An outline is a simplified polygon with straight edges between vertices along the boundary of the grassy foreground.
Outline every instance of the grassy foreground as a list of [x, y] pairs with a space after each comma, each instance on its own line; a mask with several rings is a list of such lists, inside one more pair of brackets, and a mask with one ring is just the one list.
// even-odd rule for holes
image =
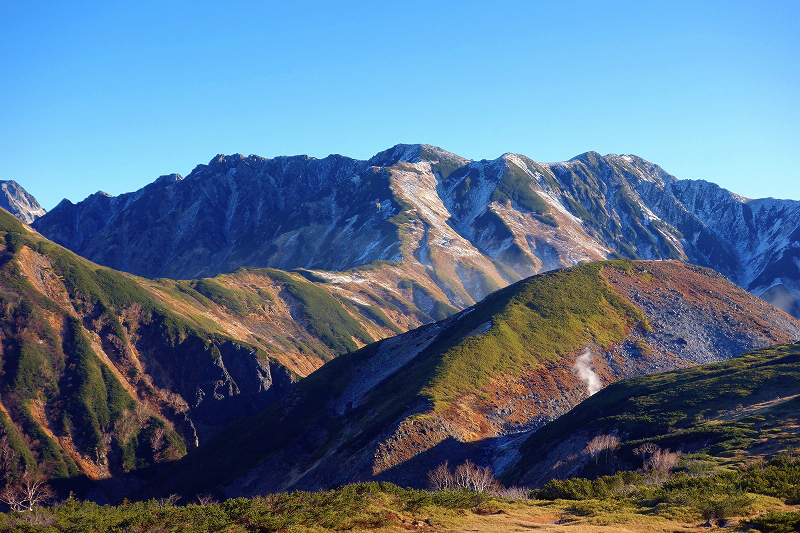
[[489, 494], [460, 489], [435, 492], [403, 488], [387, 483], [352, 484], [331, 491], [282, 493], [252, 499], [238, 498], [219, 503], [201, 502], [177, 506], [169, 499], [105, 506], [70, 499], [54, 507], [0, 514], [0, 531], [59, 532], [150, 532], [202, 531], [206, 532], [351, 531], [556, 531], [589, 532], [597, 531], [666, 532], [703, 530], [712, 525], [724, 525], [731, 531], [791, 532], [800, 527], [800, 460], [782, 456], [765, 463], [700, 475], [688, 469], [672, 474], [623, 472], [595, 480], [577, 479], [551, 482], [542, 489], [532, 491], [516, 490]]

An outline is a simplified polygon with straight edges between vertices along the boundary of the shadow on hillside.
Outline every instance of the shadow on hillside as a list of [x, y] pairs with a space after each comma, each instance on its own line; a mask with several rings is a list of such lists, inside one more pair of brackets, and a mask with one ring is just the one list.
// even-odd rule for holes
[[55, 490], [58, 499], [66, 499], [71, 495], [81, 501], [90, 501], [100, 504], [118, 503], [134, 490], [142, 486], [165, 471], [174, 462], [166, 462], [161, 464], [135, 470], [108, 478], [98, 480], [94, 480], [84, 475], [69, 478], [55, 479], [48, 481], [49, 485]]
[[491, 452], [502, 438], [498, 437], [489, 438], [469, 443], [458, 441], [452, 437], [448, 438], [431, 448], [396, 466], [373, 477], [373, 481], [387, 481], [405, 487], [425, 489], [429, 488], [428, 473], [439, 465], [447, 461], [451, 470], [468, 460], [479, 466], [491, 466]]

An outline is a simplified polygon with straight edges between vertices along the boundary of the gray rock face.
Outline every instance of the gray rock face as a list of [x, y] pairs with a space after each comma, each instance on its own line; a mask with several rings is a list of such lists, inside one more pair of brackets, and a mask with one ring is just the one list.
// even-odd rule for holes
[[[387, 172], [338, 155], [319, 160], [303, 156], [268, 160], [255, 156], [217, 156], [207, 165], [198, 166], [186, 179], [163, 177], [139, 191], [113, 198], [98, 193], [75, 205], [65, 200], [37, 228], [54, 241], [108, 265], [115, 265], [122, 270], [150, 277], [195, 278], [226, 272], [241, 266], [270, 266], [278, 268], [310, 267], [337, 270], [379, 259], [390, 259], [398, 253], [399, 240], [396, 227], [385, 221], [400, 209], [392, 203]], [[363, 255], [367, 248], [376, 248], [375, 253]]]
[[22, 221], [29, 224], [45, 214], [46, 212], [39, 204], [36, 199], [17, 183], [11, 180], [5, 181], [0, 180], [0, 206]]
[[195, 385], [195, 404], [190, 406], [190, 415], [197, 429], [198, 440], [204, 441], [233, 420], [258, 412], [283, 396], [292, 385], [292, 381], [285, 367], [279, 365], [273, 361], [259, 360], [255, 349], [249, 350], [239, 344], [225, 343], [220, 351], [220, 356], [204, 365]]
[[748, 200], [704, 181], [678, 180], [654, 164], [634, 156], [589, 152], [562, 163], [537, 163], [524, 156], [510, 153], [491, 161], [471, 161], [429, 145], [398, 145], [364, 162], [334, 155], [320, 160], [303, 156], [264, 159], [256, 156], [218, 156], [183, 179], [177, 175], [164, 176], [139, 191], [114, 198], [98, 193], [75, 205], [66, 200], [34, 224], [43, 235], [100, 264], [149, 277], [191, 278], [232, 271], [242, 266], [344, 270], [386, 259], [416, 265], [442, 289], [453, 308], [465, 308], [500, 286], [540, 271], [616, 256], [640, 259], [679, 259], [715, 269], [747, 289], [800, 317], [800, 202], [774, 199]]

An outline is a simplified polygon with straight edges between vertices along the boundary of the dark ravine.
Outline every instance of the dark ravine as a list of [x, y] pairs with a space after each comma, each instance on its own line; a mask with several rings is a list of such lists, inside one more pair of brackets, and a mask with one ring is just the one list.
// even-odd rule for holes
[[530, 432], [565, 413], [588, 396], [587, 378], [576, 368], [580, 356], [602, 386], [629, 377], [734, 357], [750, 349], [800, 338], [800, 323], [710, 270], [678, 262], [617, 262], [584, 265], [537, 276], [499, 290], [478, 304], [450, 318], [338, 357], [298, 384], [286, 397], [260, 414], [236, 424], [193, 452], [137, 497], [176, 492], [192, 494], [215, 490], [227, 497], [297, 489], [318, 489], [355, 481], [388, 480], [404, 485], [425, 486], [427, 472], [445, 459], [454, 464], [467, 458], [492, 466], [499, 473], [515, 461], [521, 443]]
[[241, 266], [338, 271], [389, 260], [422, 284], [434, 286], [451, 308], [464, 309], [495, 289], [532, 274], [585, 261], [621, 256], [636, 259], [679, 259], [715, 269], [743, 287], [798, 316], [797, 294], [800, 289], [800, 202], [774, 199], [748, 200], [704, 181], [679, 180], [640, 157], [589, 152], [563, 163], [539, 163], [519, 154], [506, 154], [493, 161], [472, 161], [429, 145], [398, 145], [365, 161], [334, 155], [321, 159], [300, 156], [266, 159], [256, 156], [218, 156], [186, 176], [166, 175], [138, 191], [114, 198], [100, 192], [74, 205], [66, 200], [34, 223], [38, 232], [99, 264], [148, 277], [193, 278], [229, 272]]

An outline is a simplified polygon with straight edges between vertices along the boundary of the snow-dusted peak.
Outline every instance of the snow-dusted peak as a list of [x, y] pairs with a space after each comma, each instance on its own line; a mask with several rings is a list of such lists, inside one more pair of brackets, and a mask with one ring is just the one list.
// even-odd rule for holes
[[703, 180], [681, 179], [683, 180], [677, 180], [673, 183], [673, 187], [686, 191], [692, 191], [693, 194], [705, 198], [706, 201], [722, 201], [733, 200], [734, 202], [742, 204], [749, 203], [751, 200], [730, 191], [714, 183]]
[[221, 164], [234, 165], [238, 163], [247, 159], [247, 157], [239, 153], [230, 155], [218, 154], [209, 162], [209, 166], [217, 164]]
[[470, 160], [432, 145], [424, 144], [398, 144], [373, 156], [368, 162], [371, 166], [381, 166], [386, 167], [391, 166], [399, 162], [405, 162], [415, 164], [422, 161], [455, 163], [459, 166], [469, 163]]
[[789, 209], [796, 211], [800, 214], [800, 200], [784, 200], [772, 198], [773, 197], [754, 199], [750, 199], [739, 196], [739, 198], [753, 210], [776, 209]]
[[578, 155], [570, 159], [567, 163], [573, 163], [580, 162], [585, 164], [588, 166], [597, 166], [598, 164], [605, 163], [603, 156], [599, 153], [595, 151], [589, 151]]
[[627, 163], [641, 171], [644, 175], [649, 177], [648, 181], [659, 182], [664, 184], [677, 181], [677, 178], [666, 171], [660, 166], [634, 154], [624, 154], [618, 157], [619, 159], [627, 162]]
[[419, 145], [420, 149], [419, 156], [422, 160], [430, 161], [451, 162], [463, 165], [471, 162], [471, 160], [433, 145], [424, 144]]
[[532, 174], [533, 170], [531, 166], [534, 162], [525, 156], [521, 154], [507, 152], [500, 157], [494, 162], [501, 163], [507, 165], [511, 163], [525, 171], [526, 171]]
[[751, 202], [752, 200], [746, 197], [737, 194], [730, 191], [728, 191], [731, 197], [732, 198], [736, 201], [740, 203], [745, 204]]
[[527, 164], [527, 161], [531, 161], [528, 157], [522, 154], [511, 152], [506, 152], [497, 160], [512, 160], [516, 162], [519, 161], [524, 163], [522, 164]]
[[371, 166], [388, 167], [400, 162], [417, 163], [421, 161], [420, 154], [422, 151], [422, 145], [416, 144], [398, 144], [373, 156], [368, 162]]

